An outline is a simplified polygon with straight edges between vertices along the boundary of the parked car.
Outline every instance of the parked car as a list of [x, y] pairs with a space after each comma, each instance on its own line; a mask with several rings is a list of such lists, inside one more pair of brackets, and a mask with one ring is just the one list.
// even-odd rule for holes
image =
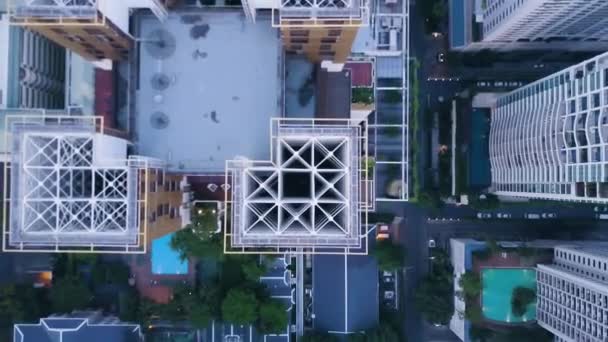
[[492, 218], [492, 214], [490, 213], [484, 213], [480, 212], [478, 213], [477, 214], [477, 218], [480, 219], [490, 219]]
[[443, 53], [438, 53], [437, 55], [437, 59], [439, 63], [444, 63], [445, 61], [445, 54]]
[[379, 240], [385, 240], [390, 239], [390, 226], [387, 224], [382, 223], [378, 223], [377, 225], [376, 232], [376, 239]]
[[479, 81], [478, 83], [477, 81], [477, 86], [480, 87], [484, 87], [489, 86], [489, 83], [487, 82]]
[[557, 214], [553, 213], [542, 213], [542, 218], [549, 219], [553, 219], [557, 218]]
[[382, 276], [383, 282], [388, 284], [394, 282], [394, 275], [393, 273], [388, 271], [384, 271]]
[[596, 218], [602, 220], [608, 220], [608, 214], [596, 214]]
[[525, 216], [525, 218], [530, 219], [539, 219], [542, 217], [539, 214], [535, 213], [527, 213], [523, 216]]
[[384, 291], [384, 299], [391, 300], [395, 298], [395, 292], [393, 291]]
[[594, 208], [594, 212], [608, 212], [608, 207], [603, 207], [595, 206]]
[[428, 242], [428, 248], [435, 248], [436, 246], [436, 241], [433, 239], [429, 239]]
[[513, 216], [509, 213], [498, 213], [496, 214], [497, 218], [508, 219], [512, 217]]

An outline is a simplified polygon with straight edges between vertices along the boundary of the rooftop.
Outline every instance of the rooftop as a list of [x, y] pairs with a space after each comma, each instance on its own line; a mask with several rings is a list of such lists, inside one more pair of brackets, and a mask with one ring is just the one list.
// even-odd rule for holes
[[362, 239], [360, 216], [359, 188], [362, 172], [360, 166], [361, 148], [367, 140], [363, 136], [363, 127], [351, 120], [336, 120], [273, 119], [271, 160], [266, 162], [242, 159], [227, 162], [227, 174], [232, 180], [232, 217], [230, 231], [226, 233], [230, 238], [231, 246], [239, 248], [254, 247], [284, 248], [303, 247], [328, 248], [343, 247], [360, 248]]
[[119, 342], [133, 342], [142, 341], [140, 325], [134, 324], [121, 323], [118, 319], [111, 317], [100, 320], [91, 321], [87, 318], [57, 317], [41, 318], [38, 324], [15, 324], [13, 342], [75, 342], [79, 341], [96, 342], [104, 342], [108, 341]]
[[10, 219], [8, 225], [8, 244], [11, 248], [45, 250], [53, 251], [62, 248], [74, 247], [89, 248], [98, 247], [137, 250], [143, 241], [138, 221], [138, 179], [140, 171], [148, 165], [148, 160], [127, 157], [127, 144], [125, 140], [107, 135], [98, 130], [99, 120], [92, 117], [73, 117], [7, 116], [8, 140], [10, 148]]
[[280, 114], [281, 74], [280, 67], [281, 49], [278, 31], [272, 28], [267, 18], [259, 16], [256, 23], [251, 23], [238, 12], [201, 11], [190, 10], [186, 13], [173, 12], [163, 24], [150, 15], [140, 17], [137, 26], [144, 41], [140, 47], [139, 76], [136, 103], [136, 141], [139, 154], [158, 158], [167, 161], [169, 170], [224, 172], [225, 161], [240, 156], [256, 160], [267, 160], [269, 153], [269, 119]]

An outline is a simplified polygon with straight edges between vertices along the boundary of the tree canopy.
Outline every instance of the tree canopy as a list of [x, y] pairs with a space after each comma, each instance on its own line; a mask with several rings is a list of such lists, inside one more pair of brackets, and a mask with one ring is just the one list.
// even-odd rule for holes
[[471, 271], [469, 271], [463, 274], [462, 274], [459, 280], [459, 284], [462, 289], [464, 294], [466, 298], [474, 298], [479, 296], [481, 292], [482, 288], [481, 281], [480, 277], [478, 273]]
[[274, 334], [286, 331], [288, 323], [288, 317], [285, 306], [283, 303], [275, 299], [271, 299], [260, 304], [259, 311], [259, 322], [258, 327], [261, 333], [268, 334], [274, 333]]
[[526, 313], [528, 305], [533, 303], [536, 299], [536, 291], [530, 288], [518, 286], [513, 290], [512, 294], [511, 303], [512, 311], [515, 316], [520, 317]]
[[83, 281], [77, 277], [73, 276], [66, 276], [68, 277], [57, 279], [51, 288], [50, 293], [50, 300], [54, 312], [59, 313], [71, 312], [72, 310], [85, 309], [89, 303], [92, 297], [92, 295], [90, 291]]
[[405, 256], [404, 249], [400, 246], [395, 244], [391, 241], [387, 239], [376, 242], [373, 250], [373, 254], [376, 259], [378, 263], [378, 267], [382, 270], [391, 271], [403, 267], [404, 263]]
[[199, 208], [192, 216], [192, 222], [188, 225], [174, 234], [171, 240], [171, 248], [179, 252], [182, 259], [190, 257], [195, 257], [199, 258], [206, 257], [213, 257], [221, 260], [223, 256], [222, 235], [217, 233], [217, 216], [213, 208]]
[[237, 324], [250, 324], [256, 321], [258, 317], [258, 301], [254, 293], [248, 290], [234, 288], [229, 290], [224, 299], [221, 306], [223, 320]]
[[433, 323], [447, 324], [452, 316], [454, 311], [453, 300], [453, 270], [447, 258], [440, 256], [446, 253], [441, 252], [437, 252], [438, 257], [433, 260], [432, 271], [421, 281], [416, 290], [415, 295], [415, 304], [418, 309], [426, 320]]

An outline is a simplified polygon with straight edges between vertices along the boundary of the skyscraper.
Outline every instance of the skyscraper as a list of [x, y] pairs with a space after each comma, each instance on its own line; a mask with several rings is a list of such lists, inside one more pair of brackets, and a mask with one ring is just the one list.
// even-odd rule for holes
[[608, 248], [604, 247], [584, 246], [555, 247], [553, 265], [537, 265], [537, 316], [538, 324], [553, 333], [557, 337], [556, 341], [579, 341], [602, 342], [608, 340]]
[[506, 195], [548, 199], [608, 203], [608, 54], [605, 53], [520, 88], [499, 98], [492, 112], [489, 147], [492, 176], [492, 191], [500, 195]]
[[129, 16], [131, 8], [148, 8], [160, 19], [164, 19], [167, 15], [167, 11], [161, 0], [146, 0], [142, 1], [130, 0], [117, 1], [113, 0], [88, 0], [84, 1], [68, 0], [47, 1], [43, 0], [8, 0], [8, 8], [11, 24], [25, 27], [46, 37], [60, 45], [72, 50], [88, 60], [99, 60], [103, 59], [118, 60], [125, 59], [133, 45], [133, 38], [129, 32]]
[[[483, 2], [479, 1], [480, 5], [474, 6], [471, 0], [454, 0], [449, 3], [451, 7], [452, 39], [452, 47], [466, 49], [498, 48], [508, 49], [519, 48], [560, 48], [574, 50], [584, 50], [599, 51], [608, 46], [608, 2], [601, 0], [490, 0]], [[473, 42], [473, 31], [479, 31], [477, 41]], [[477, 22], [473, 24], [472, 16], [474, 12]], [[470, 29], [472, 25], [478, 25], [477, 30]]]

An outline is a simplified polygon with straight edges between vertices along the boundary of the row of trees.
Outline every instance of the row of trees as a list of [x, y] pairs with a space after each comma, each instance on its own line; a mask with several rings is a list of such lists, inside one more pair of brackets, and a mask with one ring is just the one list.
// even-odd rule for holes
[[438, 324], [447, 324], [454, 312], [453, 299], [453, 269], [449, 261], [449, 257], [444, 250], [436, 249], [432, 263], [432, 270], [421, 282], [418, 286], [415, 293], [415, 303], [416, 307], [427, 321]]

